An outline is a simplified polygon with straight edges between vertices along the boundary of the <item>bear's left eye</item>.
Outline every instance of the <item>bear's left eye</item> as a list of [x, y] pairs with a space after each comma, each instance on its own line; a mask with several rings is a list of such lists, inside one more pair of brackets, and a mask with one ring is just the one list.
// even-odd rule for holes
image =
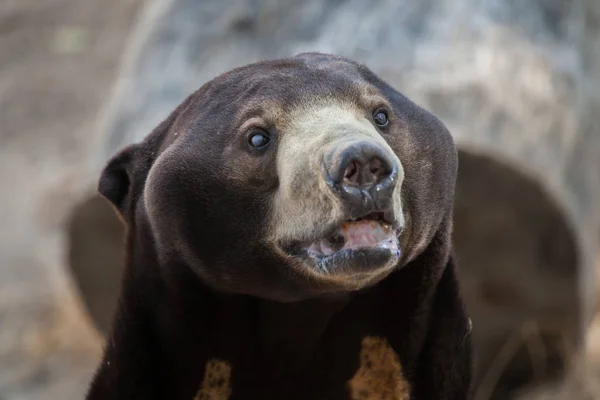
[[249, 145], [252, 147], [259, 149], [264, 147], [268, 145], [270, 141], [270, 138], [266, 132], [260, 131], [257, 130], [250, 134], [249, 139]]
[[386, 112], [381, 110], [377, 110], [373, 115], [374, 120], [377, 126], [381, 128], [385, 127], [388, 125], [389, 119], [388, 121], [388, 116]]

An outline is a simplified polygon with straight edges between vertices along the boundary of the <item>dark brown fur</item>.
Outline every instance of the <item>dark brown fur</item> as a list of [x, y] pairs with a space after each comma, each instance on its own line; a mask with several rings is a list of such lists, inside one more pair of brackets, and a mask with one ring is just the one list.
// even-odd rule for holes
[[[467, 399], [471, 373], [469, 323], [460, 297], [451, 250], [452, 210], [457, 164], [456, 150], [450, 134], [439, 120], [401, 95], [365, 67], [343, 58], [321, 54], [304, 54], [293, 58], [254, 64], [221, 75], [195, 92], [143, 141], [125, 148], [108, 163], [99, 182], [99, 191], [114, 204], [128, 225], [127, 267], [123, 277], [121, 296], [103, 359], [91, 385], [87, 400], [126, 399], [316, 399], [385, 398], [389, 390], [410, 394], [410, 399]], [[402, 202], [406, 225], [400, 239], [403, 255], [393, 271], [378, 283], [353, 291], [342, 290], [330, 282], [307, 278], [292, 267], [289, 260], [266, 244], [272, 197], [279, 185], [273, 152], [259, 155], [244, 150], [245, 140], [239, 129], [250, 111], [261, 115], [275, 127], [300, 105], [324, 99], [342, 100], [367, 110], [363, 96], [379, 98], [390, 106], [390, 128], [383, 136], [403, 164]], [[371, 364], [369, 349], [382, 356]]]

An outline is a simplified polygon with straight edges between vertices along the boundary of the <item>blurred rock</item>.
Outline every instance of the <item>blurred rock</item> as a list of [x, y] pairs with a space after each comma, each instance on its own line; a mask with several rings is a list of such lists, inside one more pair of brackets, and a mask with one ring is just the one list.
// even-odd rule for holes
[[[509, 1], [492, 0], [364, 1], [352, 0], [306, 1], [236, 1], [226, 6], [217, 1], [175, 0], [171, 2], [155, 1], [148, 6], [148, 19], [135, 40], [115, 94], [106, 111], [98, 138], [98, 157], [93, 176], [109, 155], [125, 144], [141, 139], [193, 90], [225, 70], [258, 60], [292, 55], [304, 51], [334, 52], [363, 62], [404, 93], [438, 115], [450, 127], [461, 151], [455, 215], [456, 245], [464, 291], [474, 323], [477, 358], [478, 398], [487, 398], [493, 390], [501, 398], [513, 388], [537, 379], [552, 377], [561, 372], [565, 359], [582, 351], [585, 331], [595, 307], [595, 277], [594, 262], [600, 223], [600, 133], [590, 125], [590, 83], [597, 80], [596, 68], [585, 69], [584, 56], [598, 35], [585, 27], [586, 4], [561, 0]], [[535, 335], [523, 333], [535, 325]]]
[[[122, 227], [110, 208], [95, 197], [95, 181], [107, 158], [124, 145], [141, 139], [193, 90], [223, 71], [254, 61], [310, 51], [332, 52], [362, 61], [405, 94], [438, 115], [452, 131], [461, 151], [455, 215], [455, 239], [464, 291], [474, 323], [477, 352], [477, 398], [506, 398], [511, 390], [535, 379], [543, 380], [561, 371], [563, 364], [584, 350], [584, 332], [596, 307], [596, 273], [594, 267], [600, 228], [600, 128], [595, 116], [600, 114], [600, 6], [593, 0], [377, 0], [235, 0], [226, 4], [218, 0], [150, 0], [134, 29], [113, 94], [99, 118], [100, 124], [93, 142], [73, 123], [60, 123], [58, 103], [40, 102], [41, 115], [31, 108], [32, 119], [15, 130], [3, 130], [0, 154], [2, 188], [23, 181], [32, 186], [21, 194], [11, 190], [0, 211], [3, 224], [12, 228], [0, 234], [2, 261], [10, 267], [0, 270], [0, 324], [10, 328], [0, 331], [0, 365], [10, 365], [11, 374], [0, 371], [0, 398], [39, 398], [42, 388], [61, 387], [69, 373], [68, 346], [53, 343], [85, 343], [91, 324], [77, 311], [54, 313], [58, 310], [78, 310], [79, 293], [98, 331], [105, 332], [118, 288]], [[92, 78], [77, 83], [65, 72], [64, 85], [83, 98], [106, 94]], [[73, 379], [79, 386], [66, 386], [57, 398], [73, 398], [93, 365], [90, 355]], [[26, 97], [33, 100], [48, 81], [32, 78]], [[27, 140], [17, 133], [48, 126], [48, 135]], [[93, 30], [83, 47], [67, 35], [85, 55], [95, 45]], [[19, 108], [11, 108], [0, 122], [21, 114]], [[0, 93], [13, 83], [0, 75]], [[62, 26], [86, 26], [78, 21], [61, 21]], [[18, 47], [11, 47], [13, 59], [19, 58]], [[27, 163], [14, 149], [30, 155]], [[36, 235], [35, 247], [24, 239]], [[63, 172], [59, 181], [51, 167]], [[30, 330], [47, 334], [22, 334]], [[59, 132], [71, 128], [71, 136]]]

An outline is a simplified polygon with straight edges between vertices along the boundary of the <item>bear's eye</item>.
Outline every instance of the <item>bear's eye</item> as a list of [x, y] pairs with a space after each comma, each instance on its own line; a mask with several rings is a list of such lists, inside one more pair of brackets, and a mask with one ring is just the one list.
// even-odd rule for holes
[[381, 110], [379, 110], [374, 113], [373, 117], [375, 122], [378, 127], [382, 128], [387, 126], [389, 121], [388, 120], [388, 116], [386, 112]]
[[252, 147], [259, 149], [264, 147], [269, 144], [270, 140], [270, 138], [266, 132], [258, 130], [252, 132], [249, 137], [249, 145]]

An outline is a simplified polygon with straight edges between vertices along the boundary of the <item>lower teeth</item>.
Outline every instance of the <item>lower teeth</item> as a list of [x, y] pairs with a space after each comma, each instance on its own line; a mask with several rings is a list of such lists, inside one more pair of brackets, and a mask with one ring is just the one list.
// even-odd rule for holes
[[381, 223], [380, 225], [383, 231], [387, 234], [391, 234], [392, 232], [392, 226], [388, 224], [385, 223]]

